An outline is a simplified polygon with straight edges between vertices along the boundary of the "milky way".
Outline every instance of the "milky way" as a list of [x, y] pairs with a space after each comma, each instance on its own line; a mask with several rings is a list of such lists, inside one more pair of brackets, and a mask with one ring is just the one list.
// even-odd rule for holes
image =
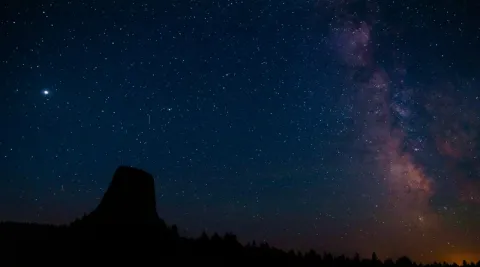
[[[456, 198], [461, 201], [478, 202], [479, 186], [478, 180], [471, 179], [479, 174], [477, 158], [476, 141], [478, 137], [479, 119], [475, 112], [475, 107], [466, 103], [467, 99], [454, 99], [448, 94], [429, 92], [427, 99], [422, 99], [419, 93], [423, 88], [415, 92], [403, 82], [408, 78], [408, 70], [397, 64], [390, 74], [374, 56], [377, 44], [371, 37], [382, 25], [375, 25], [375, 13], [381, 13], [375, 4], [375, 11], [363, 18], [355, 13], [348, 14], [349, 5], [360, 1], [339, 1], [330, 3], [339, 14], [335, 17], [340, 20], [332, 23], [330, 43], [351, 74], [348, 79], [348, 84], [355, 96], [352, 101], [356, 107], [357, 136], [357, 146], [369, 152], [359, 159], [358, 172], [365, 168], [372, 167], [371, 175], [376, 178], [368, 182], [381, 184], [382, 207], [379, 216], [382, 226], [378, 228], [378, 235], [390, 236], [392, 243], [403, 243], [402, 251], [412, 251], [411, 254], [420, 253], [420, 257], [429, 257], [428, 254], [437, 254], [439, 249], [448, 260], [456, 260], [462, 256], [472, 259], [478, 257], [477, 252], [459, 253], [452, 244], [456, 235], [461, 236], [463, 231], [458, 229], [452, 234], [450, 227], [433, 202], [434, 196], [443, 194], [437, 191], [435, 178], [431, 177], [421, 160], [416, 159], [415, 153], [424, 153], [427, 140], [416, 132], [416, 126], [412, 122], [421, 118], [412, 118], [416, 104], [423, 105], [432, 118], [430, 126], [421, 125], [420, 131], [425, 132], [425, 126], [434, 145], [428, 153], [438, 153], [446, 157], [448, 162], [446, 169], [458, 190]], [[449, 246], [438, 245], [437, 247], [431, 245], [432, 238], [440, 244], [448, 244]], [[383, 250], [385, 254], [395, 255], [396, 246], [394, 250]], [[466, 164], [472, 166], [464, 171]], [[411, 241], [404, 243], [405, 238]], [[449, 209], [443, 206], [443, 211]]]

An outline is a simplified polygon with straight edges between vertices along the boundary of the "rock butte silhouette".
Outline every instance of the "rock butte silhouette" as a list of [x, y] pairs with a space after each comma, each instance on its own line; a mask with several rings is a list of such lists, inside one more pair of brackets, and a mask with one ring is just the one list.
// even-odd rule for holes
[[156, 206], [154, 180], [152, 175], [142, 170], [136, 168], [125, 166], [119, 166], [115, 172], [112, 180], [100, 203], [94, 211], [82, 219], [83, 224], [131, 224], [154, 225], [162, 222], [157, 213]]

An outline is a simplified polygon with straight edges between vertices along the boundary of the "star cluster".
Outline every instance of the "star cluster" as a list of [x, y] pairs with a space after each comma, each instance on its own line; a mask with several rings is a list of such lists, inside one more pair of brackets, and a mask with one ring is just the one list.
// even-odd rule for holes
[[116, 167], [121, 164], [142, 168], [155, 175], [159, 215], [169, 223], [176, 223], [185, 235], [232, 231], [243, 241], [264, 240], [280, 248], [311, 249], [369, 256], [373, 250], [382, 258], [407, 255], [418, 261], [439, 261], [479, 260], [480, 186], [480, 116], [479, 82], [480, 28], [476, 16], [480, 7], [475, 1], [369, 1], [365, 0], [275, 1], [56, 1], [46, 0], [31, 2], [6, 1], [0, 8], [0, 117], [3, 126], [0, 135], [0, 220], [65, 223], [93, 209], [103, 194]]

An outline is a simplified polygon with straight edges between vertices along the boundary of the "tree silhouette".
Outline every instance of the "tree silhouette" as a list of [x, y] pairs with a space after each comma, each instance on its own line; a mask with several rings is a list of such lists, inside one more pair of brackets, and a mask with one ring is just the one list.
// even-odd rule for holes
[[372, 253], [372, 259], [371, 257], [372, 263], [374, 263], [374, 264], [378, 262], [378, 258], [375, 252]]
[[414, 263], [410, 260], [411, 259], [405, 256], [404, 256], [397, 259], [396, 264], [397, 265], [406, 267], [408, 266], [412, 266], [413, 264]]

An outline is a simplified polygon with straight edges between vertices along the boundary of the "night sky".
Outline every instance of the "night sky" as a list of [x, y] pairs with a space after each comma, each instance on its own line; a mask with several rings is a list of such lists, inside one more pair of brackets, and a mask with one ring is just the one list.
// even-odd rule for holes
[[0, 10], [0, 220], [66, 223], [92, 210], [99, 202], [118, 165], [128, 165], [144, 169], [155, 176], [158, 214], [169, 224], [178, 224], [182, 234], [196, 237], [205, 229], [207, 233], [232, 231], [244, 242], [265, 240], [279, 248], [322, 251], [369, 256], [373, 250], [382, 258], [406, 255], [417, 261], [480, 259], [480, 71], [478, 64], [480, 57], [480, 2], [472, 0], [428, 1], [299, 0], [152, 1], [41, 1], [1, 1]]

